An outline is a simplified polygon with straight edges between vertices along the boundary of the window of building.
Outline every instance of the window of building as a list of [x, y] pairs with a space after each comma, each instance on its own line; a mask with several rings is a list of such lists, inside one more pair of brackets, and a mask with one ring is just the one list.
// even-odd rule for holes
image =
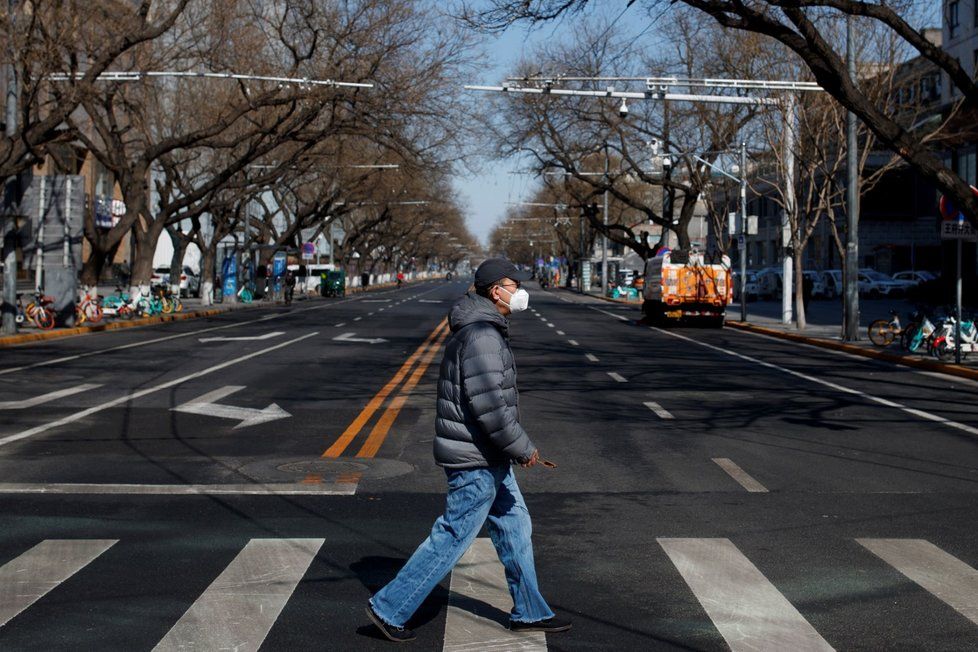
[[957, 158], [957, 172], [959, 177], [967, 183], [972, 185], [976, 185], [976, 154], [974, 149], [969, 150], [971, 151], [966, 150], [958, 153]]
[[955, 38], [958, 28], [960, 24], [959, 19], [959, 0], [953, 0], [947, 4], [947, 14], [946, 18], [948, 27], [949, 37], [951, 39]]

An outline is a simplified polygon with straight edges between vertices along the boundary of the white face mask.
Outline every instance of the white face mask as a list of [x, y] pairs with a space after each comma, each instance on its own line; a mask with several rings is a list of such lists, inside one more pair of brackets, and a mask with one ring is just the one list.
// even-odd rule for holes
[[527, 309], [529, 301], [529, 293], [524, 289], [520, 288], [514, 293], [510, 292], [502, 286], [496, 286], [500, 289], [506, 292], [510, 295], [510, 299], [507, 305], [512, 313], [523, 311]]

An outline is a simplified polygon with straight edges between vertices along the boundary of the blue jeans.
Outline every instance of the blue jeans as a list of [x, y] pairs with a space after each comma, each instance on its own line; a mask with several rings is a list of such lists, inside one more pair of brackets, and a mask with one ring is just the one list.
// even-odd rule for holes
[[488, 532], [504, 568], [509, 590], [515, 605], [510, 614], [511, 620], [521, 622], [534, 622], [555, 616], [539, 591], [532, 552], [530, 516], [510, 465], [493, 467], [455, 470], [446, 469], [448, 492], [445, 514], [437, 519], [428, 538], [421, 544], [395, 578], [372, 597], [370, 603], [375, 613], [387, 624], [402, 627], [441, 580], [449, 573], [471, 544], [488, 518]]

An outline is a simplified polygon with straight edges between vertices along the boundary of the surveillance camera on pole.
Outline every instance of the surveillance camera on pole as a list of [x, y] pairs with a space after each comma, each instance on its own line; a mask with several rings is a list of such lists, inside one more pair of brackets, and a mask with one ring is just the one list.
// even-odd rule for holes
[[629, 112], [629, 107], [628, 109], [626, 98], [622, 97], [622, 100], [619, 109], [619, 116], [623, 119], [627, 117]]

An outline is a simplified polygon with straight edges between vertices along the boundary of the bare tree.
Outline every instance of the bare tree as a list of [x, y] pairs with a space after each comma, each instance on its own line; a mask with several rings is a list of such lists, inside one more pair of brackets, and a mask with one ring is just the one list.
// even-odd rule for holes
[[[970, 117], [978, 106], [978, 82], [968, 74], [961, 62], [925, 37], [913, 22], [915, 3], [911, 0], [876, 2], [861, 0], [678, 0], [684, 4], [707, 13], [724, 27], [761, 34], [779, 42], [794, 52], [804, 62], [820, 85], [863, 122], [883, 146], [899, 155], [916, 171], [950, 197], [973, 225], [978, 226], [978, 200], [968, 185], [934, 149], [930, 137], [900, 123], [899, 116], [874, 102], [871, 96], [849, 74], [844, 54], [845, 44], [835, 29], [823, 29], [826, 17], [833, 15], [856, 21], [857, 30], [880, 29], [892, 32], [906, 48], [934, 64], [943, 73], [958, 96], [958, 109]], [[468, 7], [462, 13], [469, 23], [488, 30], [501, 30], [516, 22], [540, 23], [580, 13], [588, 6], [587, 0], [490, 0], [488, 6]], [[651, 15], [657, 15], [674, 5], [673, 0], [645, 0], [640, 3]]]

